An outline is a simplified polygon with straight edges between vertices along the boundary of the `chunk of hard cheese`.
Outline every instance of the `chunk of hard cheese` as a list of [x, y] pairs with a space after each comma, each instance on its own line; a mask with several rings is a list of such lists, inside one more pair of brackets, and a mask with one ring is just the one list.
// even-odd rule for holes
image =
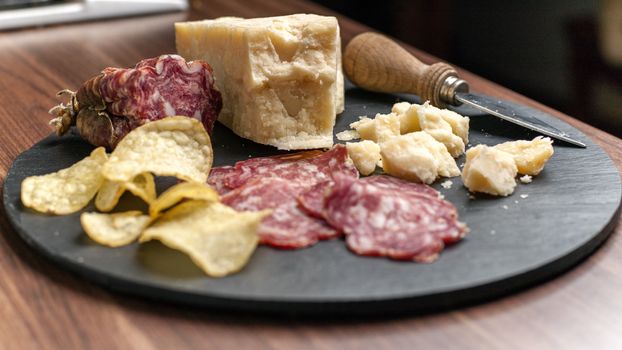
[[401, 132], [406, 133], [420, 130], [424, 131], [446, 146], [448, 150], [453, 157], [457, 157], [463, 153], [465, 149], [465, 145], [468, 141], [469, 118], [461, 116], [449, 110], [442, 110], [433, 106], [427, 102], [422, 105], [413, 104], [407, 109], [400, 105], [394, 110], [405, 111], [397, 116], [400, 120]]
[[175, 23], [177, 52], [188, 59], [199, 59], [207, 61], [213, 68], [217, 87], [223, 96], [223, 108], [219, 116], [220, 121], [239, 135], [259, 143], [272, 145], [282, 149], [297, 149], [330, 147], [333, 142], [333, 130], [336, 114], [343, 110], [344, 95], [339, 27], [335, 17], [302, 14], [288, 16], [247, 19], [228, 17], [211, 20]]
[[521, 140], [507, 142], [493, 146], [497, 149], [507, 152], [513, 156], [519, 173], [521, 174], [534, 176], [539, 174], [542, 170], [547, 162], [553, 154], [554, 150], [552, 146], [552, 142], [551, 138], [538, 136], [531, 141]]
[[377, 164], [380, 160], [380, 149], [379, 145], [372, 141], [368, 140], [364, 140], [359, 142], [350, 142], [346, 143], [347, 151], [355, 166], [362, 175], [368, 175], [374, 172]]
[[395, 137], [380, 144], [383, 170], [388, 174], [411, 181], [420, 182], [431, 184], [438, 176], [451, 177], [461, 175], [456, 163], [443, 144], [437, 141], [427, 133], [423, 132], [414, 132], [407, 134]]
[[517, 168], [513, 158], [510, 154], [495, 148], [484, 145], [479, 145], [469, 149], [466, 153], [466, 162], [463, 169], [462, 176], [464, 185], [472, 192], [480, 192], [493, 195], [508, 196], [513, 192], [516, 185]]
[[399, 120], [396, 115], [391, 113], [392, 114], [377, 114], [375, 118], [371, 119], [366, 117], [362, 118], [358, 121], [349, 125], [356, 130], [361, 139], [373, 141], [380, 144], [396, 136], [400, 135], [400, 127]]

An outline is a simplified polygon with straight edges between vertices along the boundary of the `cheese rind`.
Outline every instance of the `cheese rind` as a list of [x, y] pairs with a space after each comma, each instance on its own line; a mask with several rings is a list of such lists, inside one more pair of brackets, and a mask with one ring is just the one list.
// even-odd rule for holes
[[349, 155], [357, 169], [363, 175], [369, 175], [375, 171], [377, 165], [380, 160], [380, 146], [374, 142], [369, 140], [365, 140], [358, 142], [349, 142], [345, 144]]
[[449, 153], [444, 145], [425, 132], [414, 132], [407, 134], [395, 137], [381, 144], [380, 143], [382, 162], [382, 166], [385, 172], [391, 175], [411, 181], [420, 182], [431, 184], [438, 176], [451, 177], [460, 175], [460, 171], [455, 161]]
[[521, 174], [533, 176], [538, 175], [543, 169], [546, 163], [554, 153], [554, 150], [552, 146], [552, 142], [551, 138], [538, 136], [531, 141], [523, 140], [505, 142], [494, 146], [497, 149], [507, 152], [513, 156], [519, 173]]
[[466, 162], [463, 169], [462, 178], [464, 184], [471, 192], [480, 192], [494, 195], [507, 196], [513, 193], [516, 183], [517, 168], [512, 155], [498, 149], [484, 145], [479, 145], [469, 149], [466, 153]]
[[341, 70], [341, 49], [339, 27], [335, 17], [300, 14], [287, 16], [247, 19], [229, 17], [202, 21], [175, 23], [178, 53], [188, 59], [199, 59], [207, 61], [213, 68], [217, 87], [223, 96], [223, 108], [219, 116], [220, 121], [239, 135], [259, 143], [272, 145], [282, 149], [297, 149], [331, 147], [333, 143], [333, 130], [336, 114], [343, 110], [343, 76]]

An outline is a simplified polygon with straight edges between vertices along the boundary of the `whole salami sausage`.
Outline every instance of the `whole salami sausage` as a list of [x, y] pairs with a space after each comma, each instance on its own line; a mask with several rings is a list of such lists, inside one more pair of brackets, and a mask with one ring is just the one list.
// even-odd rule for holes
[[98, 75], [88, 80], [75, 92], [68, 90], [62, 90], [59, 95], [67, 93], [71, 96], [68, 105], [61, 104], [51, 109], [50, 113], [56, 117], [50, 121], [59, 136], [68, 131], [75, 124], [81, 136], [94, 145], [113, 149], [120, 140], [131, 130], [150, 121], [157, 120], [168, 116], [181, 115], [197, 119], [202, 122], [206, 130], [210, 133], [222, 107], [221, 94], [215, 89], [212, 69], [207, 62], [199, 61], [186, 62], [180, 55], [163, 55], [158, 57], [142, 60], [133, 68], [106, 68]]

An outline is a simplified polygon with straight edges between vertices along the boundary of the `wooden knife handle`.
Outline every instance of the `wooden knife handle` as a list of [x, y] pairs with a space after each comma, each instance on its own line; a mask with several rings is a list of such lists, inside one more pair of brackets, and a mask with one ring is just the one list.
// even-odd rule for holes
[[453, 96], [447, 96], [447, 78], [451, 76], [458, 78], [457, 70], [445, 63], [437, 63], [430, 65], [424, 64], [388, 37], [376, 33], [368, 32], [360, 34], [351, 40], [346, 47], [343, 57], [344, 72], [351, 81], [362, 88], [373, 91], [389, 93], [411, 93], [419, 95], [422, 101], [429, 100], [431, 104], [441, 107], [446, 107], [448, 102], [453, 103]]

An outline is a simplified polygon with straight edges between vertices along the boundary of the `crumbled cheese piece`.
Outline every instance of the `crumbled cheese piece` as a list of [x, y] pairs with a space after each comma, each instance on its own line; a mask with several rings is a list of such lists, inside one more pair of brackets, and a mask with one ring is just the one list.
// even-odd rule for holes
[[518, 171], [518, 173], [532, 176], [537, 175], [541, 172], [547, 162], [553, 154], [554, 150], [552, 146], [552, 142], [551, 138], [538, 136], [531, 141], [522, 140], [506, 142], [495, 146], [494, 147], [510, 154], [514, 157]]
[[[397, 115], [401, 115], [405, 113], [411, 106], [411, 104], [407, 102], [397, 102], [399, 103], [395, 103], [392, 107], [391, 112]], [[416, 130], [410, 130], [413, 131], [418, 131]]]
[[510, 208], [506, 205], [502, 205], [502, 207], [504, 210], [508, 210]]
[[245, 19], [232, 17], [181, 23], [175, 24], [177, 52], [188, 60], [202, 59], [209, 63], [213, 69], [216, 85], [223, 97], [223, 107], [218, 120], [241, 136], [259, 143], [272, 145], [282, 149], [298, 149], [331, 147], [333, 143], [333, 128], [337, 114], [343, 111], [344, 99], [343, 75], [341, 67], [341, 46], [338, 22], [335, 17], [301, 14], [287, 16]]
[[447, 180], [443, 182], [442, 181], [441, 186], [445, 189], [450, 189], [452, 187], [453, 183], [451, 180]]
[[[420, 130], [428, 133], [438, 141], [444, 144], [453, 157], [457, 157], [463, 153], [465, 149], [465, 140], [453, 132], [452, 123], [455, 124], [461, 134], [468, 139], [468, 127], [469, 119], [465, 117], [444, 112], [426, 102], [422, 105], [413, 104], [408, 110], [398, 116], [402, 133], [406, 133]], [[457, 118], [461, 118], [462, 122], [458, 122]], [[463, 127], [466, 122], [466, 129]], [[448, 119], [444, 118], [449, 115]], [[401, 111], [401, 108], [396, 109]], [[465, 129], [467, 134], [465, 136]]]
[[374, 172], [377, 164], [380, 160], [380, 147], [372, 141], [368, 140], [363, 140], [363, 141], [352, 143], [346, 143], [346, 147], [349, 155], [357, 169], [363, 175], [368, 175]]
[[367, 118], [365, 117], [349, 125], [353, 128], [359, 133], [361, 139], [374, 141], [379, 144], [392, 138], [400, 135], [400, 129], [399, 120], [395, 114], [389, 113], [391, 114], [377, 114], [374, 119]]
[[532, 182], [532, 176], [528, 175], [525, 175], [519, 178], [519, 179], [522, 183], [527, 184]]
[[528, 197], [528, 194], [521, 194], [520, 197], [524, 199]]
[[360, 136], [356, 130], [345, 130], [336, 134], [337, 139], [341, 141], [349, 141], [360, 138]]
[[470, 149], [466, 153], [466, 162], [462, 174], [463, 183], [471, 192], [481, 192], [493, 195], [508, 196], [513, 192], [516, 185], [515, 179], [517, 172], [517, 168], [513, 158], [510, 154], [481, 144]]
[[395, 137], [381, 144], [380, 145], [384, 171], [389, 174], [397, 177], [412, 181], [427, 183], [432, 183], [438, 176], [451, 177], [460, 175], [460, 171], [455, 162], [443, 144], [437, 141], [427, 133], [423, 132], [414, 132], [408, 134]]

